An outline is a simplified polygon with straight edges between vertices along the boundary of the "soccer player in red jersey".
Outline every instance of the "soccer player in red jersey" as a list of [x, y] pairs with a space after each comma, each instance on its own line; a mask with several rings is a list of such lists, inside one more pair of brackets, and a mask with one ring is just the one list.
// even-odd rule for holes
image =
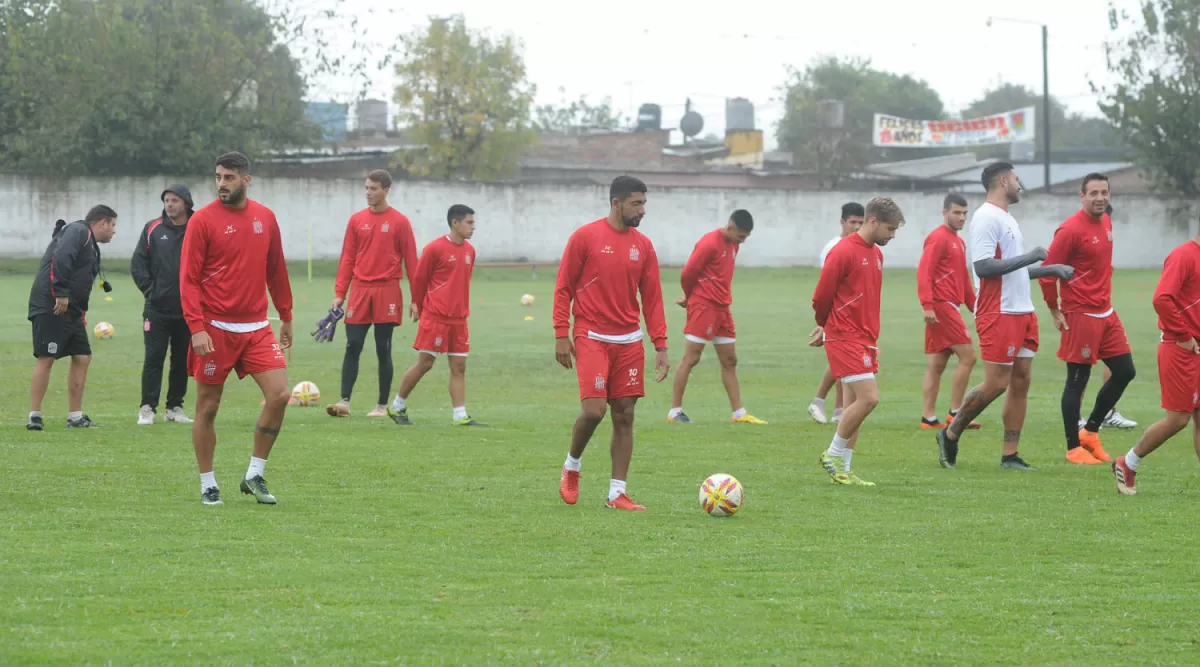
[[[183, 313], [193, 338], [188, 372], [197, 382], [196, 417], [193, 426], [193, 443], [201, 475], [202, 502], [207, 505], [222, 505], [212, 466], [216, 444], [215, 422], [226, 378], [234, 370], [240, 379], [250, 374], [263, 392], [264, 406], [255, 428], [253, 454], [240, 488], [244, 494], [253, 494], [259, 504], [276, 504], [276, 498], [268, 491], [262, 472], [280, 431], [290, 394], [283, 350], [290, 347], [293, 341], [292, 314], [293, 299], [277, 219], [271, 210], [247, 197], [251, 166], [247, 156], [233, 151], [217, 157], [215, 171], [219, 199], [195, 212], [184, 239], [180, 280]], [[278, 343], [267, 317], [268, 291], [282, 322]]]
[[1009, 211], [1010, 206], [1020, 201], [1021, 183], [1011, 163], [996, 162], [982, 169], [981, 182], [987, 193], [987, 200], [973, 215], [969, 230], [968, 257], [977, 278], [978, 296], [975, 311], [976, 330], [980, 340], [980, 356], [985, 364], [984, 382], [966, 392], [960, 412], [948, 427], [937, 431], [935, 439], [939, 449], [939, 464], [945, 468], [955, 468], [960, 436], [977, 416], [1001, 395], [1005, 395], [1002, 417], [1004, 428], [1001, 468], [1034, 471], [1019, 455], [1019, 443], [1026, 414], [1033, 359], [1039, 346], [1038, 323], [1032, 298], [1031, 280], [1050, 275], [1069, 280], [1074, 274], [1072, 266], [1045, 264], [1038, 267], [1028, 268], [1047, 257], [1042, 247], [1026, 253], [1020, 226]]
[[[358, 373], [360, 356], [364, 347], [368, 330], [374, 325], [375, 348], [378, 361], [379, 390], [376, 406], [367, 417], [387, 416], [387, 398], [393, 378], [391, 345], [394, 329], [401, 324], [403, 315], [403, 297], [400, 285], [401, 273], [406, 270], [411, 291], [417, 260], [416, 244], [410, 220], [390, 206], [387, 199], [392, 181], [390, 174], [384, 170], [375, 170], [366, 175], [365, 190], [368, 208], [353, 214], [347, 226], [335, 284], [334, 309], [346, 304], [345, 328], [347, 343], [342, 369], [340, 401], [326, 407], [329, 416], [350, 417], [350, 398]], [[417, 312], [414, 300], [409, 311]]]
[[450, 233], [432, 241], [423, 249], [415, 274], [410, 277], [413, 298], [412, 317], [420, 322], [412, 348], [418, 351], [418, 360], [405, 374], [392, 405], [391, 418], [399, 425], [413, 425], [407, 414], [407, 399], [420, 380], [431, 370], [437, 357], [444, 353], [447, 357], [450, 371], [449, 384], [454, 424], [461, 426], [488, 426], [469, 417], [466, 407], [465, 371], [470, 339], [467, 323], [470, 300], [470, 282], [477, 257], [475, 249], [469, 241], [475, 230], [474, 210], [464, 205], [454, 205], [449, 208], [447, 217]]
[[[1121, 321], [1112, 306], [1113, 240], [1111, 220], [1106, 212], [1110, 198], [1108, 179], [1103, 174], [1093, 173], [1085, 176], [1079, 193], [1083, 208], [1059, 226], [1047, 251], [1046, 263], [1074, 266], [1074, 278], [1062, 282], [1061, 296], [1057, 277], [1044, 277], [1039, 280], [1043, 295], [1061, 337], [1057, 356], [1067, 364], [1067, 376], [1061, 402], [1061, 408], [1067, 443], [1066, 460], [1071, 464], [1092, 465], [1113, 460], [1103, 448], [1098, 432], [1135, 375], [1130, 345]], [[1097, 360], [1103, 361], [1112, 373], [1097, 394], [1093, 410], [1083, 428], [1079, 428], [1082, 399], [1091, 371]]]
[[[926, 324], [925, 347], [928, 363], [922, 388], [923, 402], [922, 428], [942, 428], [943, 424], [936, 417], [936, 405], [941, 378], [952, 354], [957, 357], [957, 366], [952, 378], [950, 408], [947, 423], [952, 422], [961, 406], [976, 358], [966, 326], [959, 312], [961, 304], [974, 313], [976, 295], [966, 261], [965, 245], [958, 235], [966, 224], [967, 202], [961, 195], [949, 194], [943, 201], [943, 223], [927, 236], [917, 270], [918, 295]], [[979, 428], [979, 424], [970, 424], [968, 428]]]
[[[841, 384], [835, 382], [833, 375], [827, 367], [818, 388], [816, 395], [808, 407], [808, 411], [813, 420], [821, 424], [831, 423], [839, 423], [844, 406], [844, 392]], [[833, 238], [824, 246], [819, 256], [818, 268], [823, 267], [827, 257], [834, 247], [845, 238], [857, 232], [863, 223], [865, 211], [861, 203], [855, 202], [847, 202], [841, 207], [840, 230], [839, 236]], [[835, 407], [832, 417], [827, 420], [825, 410], [825, 399], [832, 388], [835, 392]]]
[[747, 210], [736, 210], [725, 226], [706, 234], [698, 241], [681, 274], [681, 283], [684, 295], [675, 302], [687, 310], [687, 320], [684, 329], [685, 351], [674, 380], [673, 405], [667, 416], [668, 422], [693, 423], [683, 411], [682, 403], [690, 372], [699, 362], [705, 346], [711, 342], [715, 348], [721, 370], [721, 377], [733, 411], [731, 420], [738, 423], [761, 424], [767, 423], [749, 414], [742, 403], [736, 370], [735, 329], [730, 307], [732, 302], [731, 287], [735, 266], [735, 259], [741, 245], [753, 231], [753, 218]]
[[581, 398], [581, 412], [573, 427], [570, 449], [560, 478], [560, 494], [567, 505], [577, 503], [582, 455], [591, 437], [610, 406], [613, 431], [611, 444], [612, 470], [607, 508], [637, 511], [646, 509], [630, 500], [626, 484], [633, 448], [634, 409], [638, 398], [645, 395], [643, 373], [645, 362], [639, 318], [639, 294], [648, 334], [656, 350], [655, 381], [660, 383], [668, 374], [667, 331], [657, 255], [650, 240], [637, 229], [644, 216], [647, 188], [640, 179], [619, 175], [610, 185], [610, 210], [607, 217], [582, 226], [570, 236], [559, 265], [554, 296], [553, 316], [556, 360], [567, 369], [576, 368]]
[[1144, 458], [1188, 425], [1189, 419], [1194, 422], [1193, 446], [1200, 458], [1200, 308], [1196, 307], [1200, 302], [1200, 235], [1173, 250], [1167, 257], [1153, 299], [1153, 306], [1158, 316], [1158, 327], [1162, 333], [1157, 355], [1162, 408], [1167, 412], [1164, 417], [1148, 427], [1142, 437], [1126, 455], [1119, 457], [1111, 464], [1118, 493], [1134, 496], [1137, 469]]
[[812, 300], [817, 326], [810, 335], [810, 346], [824, 346], [831, 371], [844, 390], [846, 404], [829, 448], [820, 456], [819, 462], [834, 484], [875, 486], [852, 472], [851, 459], [861, 425], [879, 403], [879, 392], [877, 383], [883, 255], [879, 248], [889, 242], [904, 223], [902, 211], [889, 197], [875, 197], [865, 207], [865, 222], [858, 231], [835, 246], [826, 259]]

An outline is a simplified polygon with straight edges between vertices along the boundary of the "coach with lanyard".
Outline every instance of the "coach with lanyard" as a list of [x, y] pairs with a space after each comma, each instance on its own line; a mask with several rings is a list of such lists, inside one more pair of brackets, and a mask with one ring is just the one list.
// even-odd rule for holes
[[164, 364], [169, 347], [171, 357], [167, 391], [165, 420], [169, 422], [188, 423], [192, 421], [182, 410], [188, 382], [187, 365], [191, 334], [183, 316], [179, 282], [182, 247], [188, 222], [193, 212], [193, 201], [189, 188], [175, 183], [163, 191], [160, 197], [164, 206], [161, 216], [146, 223], [137, 243], [131, 262], [131, 276], [145, 297], [143, 330], [145, 350], [141, 384], [142, 395], [137, 424], [154, 425], [161, 392]]
[[[109, 243], [115, 234], [117, 213], [108, 206], [98, 205], [90, 210], [85, 219], [69, 223], [58, 221], [50, 243], [44, 254], [30, 292], [28, 317], [32, 325], [34, 355], [36, 361], [31, 380], [31, 411], [26, 426], [27, 430], [43, 431], [42, 403], [49, 384], [53, 364], [58, 358], [72, 357], [68, 378], [68, 428], [88, 428], [97, 426], [82, 411], [82, 401], [91, 352], [85, 318], [93, 285], [98, 275], [103, 279], [99, 243]], [[105, 291], [112, 288], [104, 281]]]

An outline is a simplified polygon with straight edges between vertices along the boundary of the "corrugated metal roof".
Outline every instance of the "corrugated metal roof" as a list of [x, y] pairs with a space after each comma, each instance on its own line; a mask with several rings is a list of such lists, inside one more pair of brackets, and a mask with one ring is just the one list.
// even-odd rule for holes
[[[1051, 185], [1079, 182], [1087, 174], [1095, 172], [1107, 175], [1135, 167], [1131, 162], [1088, 162], [1086, 163], [1052, 163], [1050, 169]], [[1043, 188], [1045, 184], [1043, 164], [1022, 163], [1014, 165], [1014, 169], [1025, 190], [1035, 190]], [[974, 193], [983, 193], [984, 189], [979, 179], [983, 166], [972, 168], [941, 177], [946, 181], [971, 183], [960, 187], [960, 191]]]

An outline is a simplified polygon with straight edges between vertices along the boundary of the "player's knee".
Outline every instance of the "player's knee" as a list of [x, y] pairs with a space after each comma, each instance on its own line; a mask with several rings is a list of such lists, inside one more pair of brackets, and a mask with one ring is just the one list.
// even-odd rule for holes
[[605, 404], [595, 405], [584, 403], [581, 409], [580, 419], [590, 423], [597, 424], [603, 420], [606, 415], [607, 410]]
[[[1174, 412], [1168, 411], [1163, 420], [1171, 430], [1173, 434], [1183, 430], [1188, 424], [1191, 417], [1191, 413], [1181, 412]], [[1198, 422], [1198, 428], [1200, 428], [1200, 422]]]
[[614, 429], [632, 429], [634, 422], [634, 409], [632, 405], [629, 406], [613, 406], [611, 413], [611, 418]]
[[287, 405], [291, 397], [291, 393], [286, 385], [275, 389], [264, 397], [268, 404], [277, 407], [283, 407]]
[[958, 365], [966, 367], [973, 367], [977, 361], [977, 356], [973, 348], [969, 346], [965, 346], [956, 353]]
[[87, 368], [90, 364], [91, 356], [89, 355], [86, 356], [82, 355], [71, 356], [71, 365], [80, 368]]
[[346, 353], [349, 356], [356, 357], [360, 356], [364, 346], [364, 341], [353, 338], [347, 338]]
[[456, 358], [452, 357], [449, 365], [450, 375], [456, 377], [461, 377], [465, 376], [465, 362], [459, 361]]
[[731, 370], [735, 370], [738, 364], [738, 359], [736, 353], [728, 353], [719, 356], [720, 365], [724, 369]]

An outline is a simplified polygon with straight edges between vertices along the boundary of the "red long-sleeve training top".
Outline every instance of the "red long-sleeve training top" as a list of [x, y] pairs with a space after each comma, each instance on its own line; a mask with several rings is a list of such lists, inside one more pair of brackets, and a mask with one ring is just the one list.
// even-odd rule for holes
[[918, 297], [923, 308], [930, 310], [935, 302], [949, 303], [956, 306], [964, 304], [974, 313], [976, 298], [974, 286], [967, 266], [964, 242], [954, 230], [943, 223], [926, 237], [917, 272]]
[[470, 282], [476, 258], [475, 248], [465, 239], [461, 245], [457, 244], [448, 236], [442, 236], [427, 244], [423, 250], [414, 275], [410, 277], [413, 302], [419, 304], [420, 318], [430, 317], [434, 321], [455, 324], [465, 322], [470, 313]]
[[648, 334], [656, 348], [666, 348], [667, 331], [657, 255], [650, 240], [636, 229], [615, 230], [605, 217], [577, 229], [569, 238], [559, 266], [554, 296], [553, 323], [556, 338], [568, 337], [572, 314], [574, 318], [574, 337], [582, 337], [594, 333], [602, 336], [617, 337], [640, 333], [639, 294]]
[[283, 252], [279, 227], [273, 211], [250, 199], [242, 209], [230, 209], [217, 200], [195, 212], [189, 222], [182, 249], [180, 280], [181, 299], [186, 322], [193, 333], [203, 331], [205, 323], [212, 321], [231, 323], [254, 323], [267, 321], [268, 290], [282, 322], [292, 321], [293, 298]]
[[412, 295], [413, 275], [418, 262], [415, 239], [410, 220], [392, 207], [380, 213], [375, 213], [369, 207], [352, 215], [347, 225], [335, 283], [335, 297], [344, 299], [352, 283], [377, 284], [393, 280], [399, 281], [406, 271], [409, 282], [410, 298], [417, 302]]
[[1075, 273], [1070, 280], [1062, 281], [1060, 306], [1059, 279], [1055, 277], [1038, 278], [1046, 305], [1052, 310], [1059, 309], [1065, 313], [1074, 312], [1101, 314], [1111, 310], [1113, 237], [1110, 217], [1106, 213], [1098, 220], [1081, 210], [1061, 224], [1057, 229], [1048, 249], [1043, 265], [1062, 264], [1074, 267]]
[[727, 308], [732, 304], [731, 287], [735, 269], [735, 260], [741, 245], [728, 240], [720, 228], [702, 236], [696, 244], [681, 274], [681, 284], [684, 295], [690, 302], [693, 298], [702, 300], [712, 307]]
[[838, 341], [853, 342], [872, 347], [877, 345], [880, 328], [880, 311], [883, 255], [878, 247], [868, 242], [856, 233], [845, 238], [830, 251], [822, 268], [819, 280], [813, 296], [813, 306], [817, 324], [823, 327], [826, 341]]
[[1181, 342], [1193, 338], [1200, 340], [1200, 245], [1193, 241], [1188, 241], [1171, 252], [1167, 257], [1153, 299], [1153, 306], [1158, 316], [1158, 325], [1164, 342]]

